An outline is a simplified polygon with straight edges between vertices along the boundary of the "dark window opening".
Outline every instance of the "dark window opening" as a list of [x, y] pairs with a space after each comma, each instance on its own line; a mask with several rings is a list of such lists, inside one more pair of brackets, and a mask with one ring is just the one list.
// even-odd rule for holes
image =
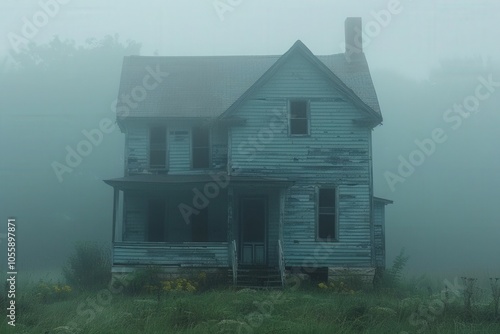
[[307, 135], [309, 132], [309, 125], [308, 114], [307, 109], [308, 105], [307, 101], [290, 101], [290, 135]]
[[192, 131], [192, 167], [196, 169], [197, 168], [208, 168], [210, 159], [209, 158], [209, 129], [202, 127], [195, 127]]
[[206, 209], [201, 210], [198, 214], [194, 214], [191, 216], [192, 234], [192, 242], [204, 242], [208, 241], [208, 209], [204, 208]]
[[263, 199], [258, 199], [246, 198], [241, 201], [241, 214], [243, 238], [242, 242], [265, 242], [266, 213], [266, 209], [265, 202]]
[[151, 169], [165, 169], [166, 167], [167, 154], [166, 131], [166, 127], [151, 127], [150, 130], [150, 150], [149, 155], [150, 161], [149, 161]]
[[324, 240], [335, 240], [337, 236], [336, 233], [336, 198], [335, 189], [319, 189], [318, 212], [318, 238]]
[[153, 242], [158, 242], [165, 241], [165, 200], [150, 200], [149, 203], [148, 229], [148, 241]]

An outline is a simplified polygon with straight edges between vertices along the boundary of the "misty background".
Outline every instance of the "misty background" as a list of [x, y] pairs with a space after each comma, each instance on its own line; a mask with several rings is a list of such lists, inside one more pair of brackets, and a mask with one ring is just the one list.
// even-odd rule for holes
[[[78, 1], [44, 1], [58, 4], [50, 18], [27, 41], [14, 38], [22, 35], [23, 26], [43, 10], [39, 1], [2, 1], [0, 8], [0, 217], [2, 222], [13, 216], [17, 218], [17, 245], [19, 273], [58, 273], [77, 240], [93, 240], [109, 244], [111, 239], [112, 189], [101, 180], [123, 176], [124, 137], [117, 128], [110, 134], [104, 134], [103, 140], [60, 182], [51, 165], [56, 161], [65, 164], [68, 146], [74, 149], [85, 137], [81, 132], [98, 128], [100, 120], [116, 118], [111, 105], [117, 97], [123, 55], [191, 56], [198, 55], [282, 55], [300, 38], [315, 55], [343, 53], [345, 17], [361, 16], [364, 24], [379, 24], [380, 30], [366, 37], [364, 46], [385, 122], [373, 130], [374, 195], [394, 200], [386, 209], [386, 237], [388, 265], [403, 247], [410, 258], [407, 270], [409, 275], [427, 274], [451, 279], [463, 275], [500, 277], [500, 215], [499, 211], [500, 167], [500, 86], [455, 129], [442, 118], [448, 110], [474, 94], [480, 77], [500, 82], [500, 43], [496, 42], [500, 24], [496, 17], [500, 7], [498, 2], [465, 0], [399, 1], [398, 12], [380, 23], [380, 13], [394, 6], [394, 1], [353, 2], [349, 1], [271, 1], [251, 0], [149, 1], [145, 4], [129, 1], [102, 3], [96, 0]], [[414, 141], [428, 139], [435, 128], [441, 128], [447, 137], [404, 182], [396, 183], [392, 190], [386, 179], [386, 172], [397, 173], [401, 155], [405, 160], [418, 148]], [[0, 234], [1, 254], [5, 254], [5, 235]], [[5, 269], [6, 256], [0, 256], [0, 265]], [[0, 223], [0, 233], [5, 233], [5, 223]]]

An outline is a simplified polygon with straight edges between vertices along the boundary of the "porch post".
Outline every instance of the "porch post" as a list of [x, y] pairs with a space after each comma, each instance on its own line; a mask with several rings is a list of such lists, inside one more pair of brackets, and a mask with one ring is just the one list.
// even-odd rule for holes
[[116, 229], [117, 211], [119, 203], [119, 190], [116, 188], [114, 188], [113, 205], [112, 232], [112, 245], [114, 245], [115, 239]]
[[233, 187], [229, 184], [227, 191], [228, 221], [227, 229], [227, 233], [228, 243], [230, 244], [234, 238], [233, 231], [234, 219], [233, 215], [234, 211], [234, 194]]
[[279, 231], [278, 236], [279, 240], [283, 243], [283, 235], [284, 225], [285, 205], [285, 196], [286, 190], [287, 189], [281, 188], [279, 192], [279, 213], [280, 211], [279, 218]]

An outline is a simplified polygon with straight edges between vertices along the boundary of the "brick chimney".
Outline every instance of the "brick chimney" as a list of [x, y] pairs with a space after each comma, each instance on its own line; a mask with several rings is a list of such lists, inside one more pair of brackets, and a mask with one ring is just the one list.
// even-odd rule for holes
[[362, 38], [362, 21], [361, 17], [348, 17], [345, 21], [345, 57], [349, 60], [359, 54], [363, 53]]

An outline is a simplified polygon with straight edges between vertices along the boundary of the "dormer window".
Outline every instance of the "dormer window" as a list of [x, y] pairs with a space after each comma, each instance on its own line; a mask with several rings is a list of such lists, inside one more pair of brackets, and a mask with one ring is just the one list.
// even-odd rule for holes
[[167, 146], [166, 137], [166, 127], [151, 127], [150, 130], [149, 145], [149, 166], [151, 170], [162, 170], [166, 169]]
[[293, 100], [289, 102], [289, 131], [290, 135], [309, 135], [309, 104], [307, 100]]
[[209, 129], [205, 127], [194, 127], [192, 130], [192, 168], [194, 169], [209, 168], [210, 160], [209, 153], [210, 155], [210, 146]]

